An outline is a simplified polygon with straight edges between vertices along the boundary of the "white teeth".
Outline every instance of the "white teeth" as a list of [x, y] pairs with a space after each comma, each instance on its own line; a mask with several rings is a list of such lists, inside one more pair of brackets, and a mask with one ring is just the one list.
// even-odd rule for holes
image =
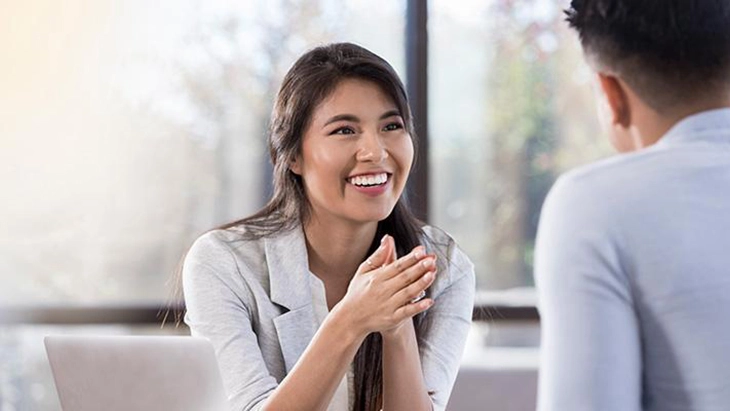
[[388, 178], [386, 173], [379, 173], [381, 174], [366, 176], [358, 176], [350, 178], [349, 180], [351, 184], [359, 186], [367, 186], [378, 185], [382, 184], [386, 182]]

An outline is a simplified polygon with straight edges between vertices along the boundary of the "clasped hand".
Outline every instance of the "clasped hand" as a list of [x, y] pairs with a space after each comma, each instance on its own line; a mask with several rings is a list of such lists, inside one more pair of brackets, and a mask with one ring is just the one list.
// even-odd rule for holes
[[360, 265], [350, 283], [346, 294], [337, 308], [349, 317], [350, 323], [365, 335], [372, 332], [389, 332], [398, 328], [407, 320], [431, 307], [433, 303], [433, 299], [427, 298], [412, 302], [433, 283], [436, 273], [436, 255], [426, 254], [424, 246], [417, 246], [407, 255], [397, 259], [394, 239], [386, 234], [379, 248], [364, 262]]

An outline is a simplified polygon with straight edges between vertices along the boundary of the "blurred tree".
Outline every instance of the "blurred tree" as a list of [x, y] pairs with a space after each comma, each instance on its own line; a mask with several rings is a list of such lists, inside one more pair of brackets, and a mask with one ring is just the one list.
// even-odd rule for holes
[[490, 282], [500, 288], [531, 284], [531, 255], [539, 212], [543, 199], [554, 178], [554, 171], [548, 164], [556, 149], [554, 102], [555, 87], [553, 49], [542, 47], [538, 39], [553, 35], [556, 19], [528, 13], [529, 8], [534, 6], [533, 1], [501, 0], [494, 4], [492, 14], [494, 23], [491, 35], [495, 59], [489, 87], [492, 93], [487, 113], [492, 127], [490, 173], [493, 186], [489, 192], [491, 224], [491, 235], [488, 252], [492, 272]]
[[491, 92], [487, 114], [492, 128], [490, 174], [493, 187], [488, 192], [490, 208], [490, 236], [488, 250], [490, 269], [488, 284], [498, 288], [532, 285], [534, 241], [544, 198], [558, 175], [568, 169], [597, 159], [610, 153], [606, 140], [600, 136], [588, 83], [590, 73], [583, 62], [575, 36], [567, 28], [559, 8], [530, 0], [497, 0], [491, 11], [493, 19], [490, 46], [495, 54], [489, 88]]

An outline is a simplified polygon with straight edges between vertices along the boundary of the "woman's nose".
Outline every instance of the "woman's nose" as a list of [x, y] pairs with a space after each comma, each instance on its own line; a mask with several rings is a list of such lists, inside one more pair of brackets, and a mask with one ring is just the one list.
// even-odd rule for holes
[[358, 149], [356, 158], [358, 161], [367, 162], [379, 163], [383, 161], [389, 156], [385, 146], [382, 141], [381, 137], [376, 133], [368, 132], [370, 133], [364, 133], [360, 141], [360, 145]]

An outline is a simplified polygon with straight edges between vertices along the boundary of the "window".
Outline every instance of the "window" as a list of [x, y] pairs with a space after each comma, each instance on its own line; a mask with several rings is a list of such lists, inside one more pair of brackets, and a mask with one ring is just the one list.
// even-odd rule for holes
[[[13, 62], [0, 67], [0, 191], [0, 324], [4, 307], [87, 306], [154, 307], [166, 301], [175, 267], [192, 240], [209, 228], [250, 214], [264, 203], [270, 189], [270, 170], [264, 143], [274, 93], [293, 59], [314, 45], [334, 41], [354, 41], [385, 57], [405, 79], [405, 1], [375, 0], [258, 0], [252, 1], [196, 0], [59, 2], [43, 1], [4, 3], [0, 17], [0, 54]], [[532, 285], [532, 251], [539, 210], [547, 191], [560, 172], [611, 153], [595, 118], [590, 72], [582, 60], [577, 41], [562, 21], [561, 5], [549, 0], [485, 1], [429, 0], [429, 118], [430, 222], [450, 232], [475, 262], [479, 289], [490, 290]], [[0, 409], [58, 409], [40, 337], [49, 333], [157, 333], [147, 326], [78, 326], [12, 325], [0, 329]]]
[[313, 45], [339, 40], [357, 42], [385, 57], [404, 75], [404, 3], [385, 0], [351, 1], [258, 0], [237, 2], [202, 0], [60, 2], [56, 1], [8, 2], [0, 7], [0, 55], [13, 62], [0, 67], [0, 188], [4, 197], [0, 204], [0, 410], [54, 410], [59, 408], [41, 337], [53, 333], [140, 334], [180, 332], [156, 325], [144, 326], [109, 325], [89, 326], [2, 325], [9, 307], [86, 306], [92, 315], [99, 306], [145, 307], [163, 304], [169, 294], [169, 281], [182, 255], [195, 237], [211, 227], [248, 215], [264, 203], [270, 174], [265, 146], [265, 132], [275, 90], [294, 59]]
[[156, 2], [39, 2], [7, 5], [0, 51], [14, 60], [0, 69], [3, 93], [1, 98], [3, 200], [0, 205], [3, 223], [0, 227], [0, 300], [5, 304], [160, 304], [166, 299], [170, 277], [191, 240], [210, 228], [246, 216], [263, 205], [271, 176], [264, 140], [274, 94], [284, 74], [297, 56], [314, 45], [339, 40], [356, 41], [384, 56], [402, 73], [404, 64], [404, 4], [390, 1], [246, 1], [168, 1]]
[[532, 286], [532, 255], [540, 208], [547, 192], [558, 175], [567, 169], [592, 161], [611, 152], [597, 122], [594, 99], [590, 89], [591, 73], [582, 59], [577, 39], [564, 22], [560, 4], [550, 0], [528, 1], [452, 2], [445, 0], [431, 0], [429, 14], [429, 92], [431, 192], [430, 198], [432, 222], [450, 232], [475, 263], [479, 289], [487, 290]]

